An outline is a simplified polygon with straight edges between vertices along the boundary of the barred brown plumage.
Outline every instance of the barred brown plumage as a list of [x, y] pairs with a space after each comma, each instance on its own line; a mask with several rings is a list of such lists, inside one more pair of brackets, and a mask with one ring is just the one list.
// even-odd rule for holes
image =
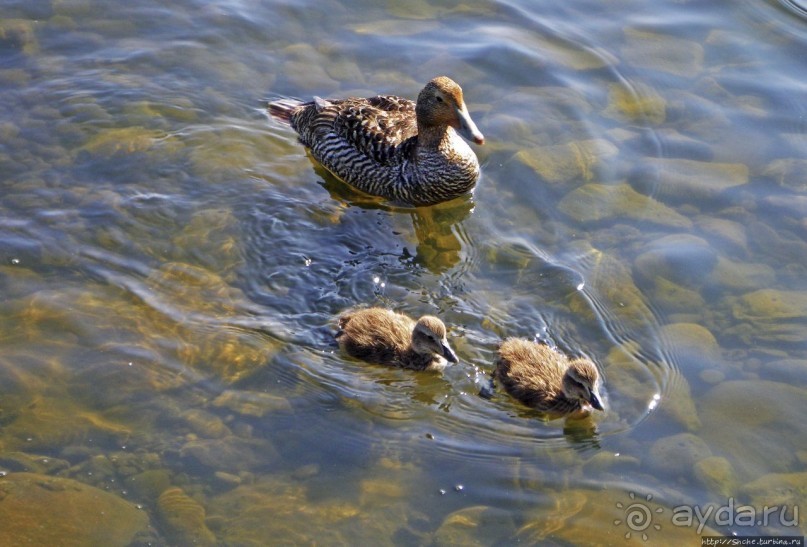
[[484, 144], [484, 139], [468, 113], [460, 86], [449, 78], [442, 76], [430, 81], [420, 93], [416, 103], [397, 96], [327, 100], [316, 97], [310, 103], [285, 99], [272, 102], [267, 107], [272, 116], [291, 125], [298, 134], [299, 139], [325, 168], [349, 184], [367, 193], [412, 205], [428, 205], [453, 199], [470, 191], [476, 184], [480, 172], [478, 160], [469, 146], [460, 138], [460, 134], [478, 144]]

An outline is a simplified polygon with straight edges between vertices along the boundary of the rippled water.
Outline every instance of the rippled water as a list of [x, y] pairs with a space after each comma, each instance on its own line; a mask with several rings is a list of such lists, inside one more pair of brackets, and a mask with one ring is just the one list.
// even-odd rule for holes
[[[118, 2], [4, 1], [0, 23], [0, 290], [0, 543], [80, 543], [159, 544], [510, 544], [699, 543], [698, 535], [804, 534], [804, 519], [792, 510], [805, 502], [807, 449], [803, 411], [807, 402], [807, 136], [807, 17], [801, 1], [670, 2], [384, 2]], [[290, 129], [265, 117], [264, 98], [393, 94], [414, 97], [426, 81], [441, 73], [458, 80], [487, 145], [476, 148], [484, 173], [474, 195], [428, 208], [400, 209], [351, 190], [310, 160]], [[505, 336], [536, 338], [593, 359], [604, 373], [610, 410], [586, 422], [546, 421], [500, 392], [490, 401], [477, 395], [491, 372], [497, 342]], [[412, 314], [440, 314], [461, 362], [440, 375], [391, 370], [346, 359], [332, 342], [334, 316], [354, 305], [384, 305]], [[685, 510], [743, 506], [785, 508], [782, 518], [709, 520], [706, 529], [671, 519]], [[48, 536], [27, 524], [41, 512], [49, 518]], [[109, 495], [100, 508], [91, 503], [96, 487]]]

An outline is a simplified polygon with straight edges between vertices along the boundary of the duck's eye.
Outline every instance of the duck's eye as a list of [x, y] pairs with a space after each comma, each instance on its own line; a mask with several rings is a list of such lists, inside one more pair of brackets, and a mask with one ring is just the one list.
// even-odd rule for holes
[[438, 96], [435, 97], [437, 102], [440, 103], [444, 102], [442, 97], [438, 95]]

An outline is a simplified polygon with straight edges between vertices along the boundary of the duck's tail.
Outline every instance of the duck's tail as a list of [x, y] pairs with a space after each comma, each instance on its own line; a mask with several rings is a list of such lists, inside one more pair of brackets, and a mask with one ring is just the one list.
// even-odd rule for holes
[[267, 108], [270, 115], [274, 118], [286, 123], [290, 123], [293, 114], [297, 107], [304, 103], [298, 100], [285, 98], [276, 100], [268, 102]]

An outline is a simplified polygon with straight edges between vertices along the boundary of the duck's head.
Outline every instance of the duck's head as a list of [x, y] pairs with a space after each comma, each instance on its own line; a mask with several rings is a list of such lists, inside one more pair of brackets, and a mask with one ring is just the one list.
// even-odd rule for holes
[[438, 355], [444, 358], [449, 362], [453, 363], [457, 363], [458, 359], [456, 355], [449, 345], [446, 338], [447, 332], [445, 325], [440, 319], [432, 316], [423, 316], [417, 322], [414, 328], [412, 336], [412, 347], [417, 353], [427, 355]]
[[600, 392], [601, 383], [599, 373], [596, 367], [590, 360], [584, 359], [576, 359], [571, 362], [569, 367], [563, 377], [563, 391], [567, 398], [574, 400], [579, 400], [583, 406], [590, 406], [597, 410], [603, 410], [605, 409]]
[[471, 118], [464, 102], [462, 90], [459, 85], [449, 78], [444, 76], [440, 76], [431, 80], [419, 94], [416, 106], [416, 113], [419, 129], [425, 130], [449, 126], [455, 129], [465, 138], [480, 145], [484, 143], [484, 137]]

